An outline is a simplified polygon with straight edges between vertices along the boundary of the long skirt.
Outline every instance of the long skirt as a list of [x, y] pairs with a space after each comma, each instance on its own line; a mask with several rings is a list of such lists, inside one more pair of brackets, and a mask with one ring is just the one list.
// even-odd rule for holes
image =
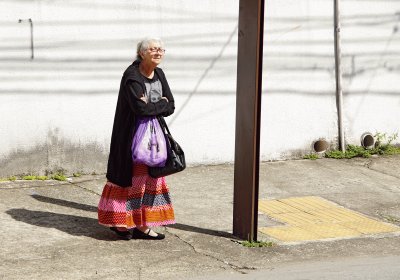
[[98, 218], [99, 224], [109, 227], [124, 227], [129, 229], [139, 226], [155, 227], [175, 223], [174, 212], [171, 202], [168, 186], [165, 181], [165, 177], [155, 179], [148, 175], [148, 166], [141, 164], [135, 164], [133, 168], [132, 186], [128, 187], [121, 187], [111, 182], [107, 182], [104, 187], [98, 207]]

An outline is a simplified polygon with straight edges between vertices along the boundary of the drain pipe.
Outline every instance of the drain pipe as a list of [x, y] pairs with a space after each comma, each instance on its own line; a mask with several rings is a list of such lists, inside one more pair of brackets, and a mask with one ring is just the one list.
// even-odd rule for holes
[[27, 19], [20, 19], [19, 18], [18, 23], [20, 23], [24, 21], [28, 21], [30, 24], [30, 41], [31, 45], [30, 43], [31, 49], [31, 58], [33, 61], [34, 57], [34, 50], [33, 33], [33, 22], [31, 18]]
[[334, 39], [335, 61], [335, 67], [336, 89], [336, 101], [338, 117], [338, 121], [339, 147], [342, 152], [345, 152], [345, 144], [343, 124], [343, 104], [342, 87], [341, 80], [342, 82], [341, 65], [341, 60], [340, 37], [340, 13], [339, 15], [340, 8], [339, 4], [340, 0], [334, 0]]

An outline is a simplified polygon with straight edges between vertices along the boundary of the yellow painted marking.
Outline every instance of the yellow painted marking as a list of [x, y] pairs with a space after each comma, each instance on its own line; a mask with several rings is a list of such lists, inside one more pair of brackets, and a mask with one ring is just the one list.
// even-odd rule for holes
[[317, 218], [307, 213], [301, 212], [296, 212], [298, 213], [273, 214], [268, 215], [280, 221], [287, 223], [291, 225], [301, 225], [308, 224], [319, 223], [322, 221]]
[[326, 204], [321, 203], [321, 201], [313, 197], [309, 197], [305, 199], [292, 200], [294, 199], [285, 199], [279, 200], [284, 204], [292, 206], [301, 211], [309, 211], [319, 209], [324, 209], [332, 207], [331, 205], [324, 203]]
[[375, 220], [357, 212], [347, 209], [320, 197], [310, 196], [306, 197], [298, 197], [275, 200], [259, 200], [259, 210], [268, 216], [279, 221], [287, 224], [287, 226], [264, 227], [259, 229], [259, 231], [279, 240], [288, 242], [293, 241], [319, 240], [329, 238], [339, 238], [354, 237], [380, 233], [395, 232], [400, 231], [400, 227]]
[[264, 211], [267, 213], [284, 213], [295, 212], [299, 211], [299, 210], [281, 202], [276, 200], [274, 201], [270, 201], [270, 203], [263, 203], [259, 204], [259, 209], [260, 211]]
[[295, 227], [263, 227], [265, 228], [261, 228], [258, 230], [268, 235], [275, 237], [279, 237], [279, 240], [290, 242], [291, 241], [302, 241], [319, 239], [322, 237], [321, 236], [303, 229]]
[[[339, 236], [345, 236], [350, 237], [359, 236], [360, 232], [350, 229], [338, 224], [322, 224], [318, 225], [308, 225], [308, 226], [303, 229], [305, 229], [325, 238], [335, 238]], [[303, 228], [304, 226], [300, 227]]]
[[361, 221], [353, 222], [343, 223], [343, 226], [356, 230], [364, 234], [382, 233], [387, 232], [392, 232], [399, 231], [399, 229], [397, 226], [383, 223], [371, 220], [369, 221]]

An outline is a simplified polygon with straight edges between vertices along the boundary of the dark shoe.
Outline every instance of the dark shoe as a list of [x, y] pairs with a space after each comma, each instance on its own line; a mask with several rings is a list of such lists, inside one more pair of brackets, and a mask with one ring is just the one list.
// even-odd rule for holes
[[136, 228], [135, 228], [132, 233], [132, 239], [139, 239], [156, 240], [161, 240], [165, 238], [165, 235], [160, 233], [157, 233], [157, 236], [152, 236], [147, 233], [141, 231]]
[[115, 227], [110, 227], [110, 230], [114, 231], [118, 236], [121, 239], [126, 240], [130, 240], [132, 237], [132, 233], [129, 231], [121, 231], [119, 230]]

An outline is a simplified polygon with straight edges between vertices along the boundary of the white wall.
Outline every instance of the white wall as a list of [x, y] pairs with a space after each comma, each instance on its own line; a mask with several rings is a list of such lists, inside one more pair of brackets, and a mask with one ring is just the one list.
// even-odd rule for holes
[[345, 124], [348, 141], [358, 141], [361, 134], [366, 131], [377, 132], [385, 132], [392, 134], [399, 131], [400, 123], [400, 7], [400, 1], [356, 1], [343, 1], [343, 45], [344, 91], [346, 95], [344, 99], [345, 111]]
[[[47, 165], [54, 161], [57, 166], [63, 168], [70, 159], [66, 155], [75, 149], [87, 149], [88, 144], [97, 147], [92, 153], [99, 153], [95, 170], [104, 171], [120, 78], [124, 70], [133, 60], [137, 40], [147, 36], [161, 36], [166, 44], [167, 52], [163, 66], [176, 100], [177, 113], [168, 119], [174, 135], [182, 143], [190, 164], [232, 162], [234, 155], [235, 103], [238, 1], [183, 1], [172, 0], [155, 2], [122, 0], [111, 1], [99, 0], [66, 1], [56, 0], [17, 1], [5, 0], [0, 2], [0, 161], [4, 171], [10, 174], [17, 165], [7, 164], [15, 157], [27, 158], [47, 147]], [[291, 158], [310, 152], [311, 142], [322, 136], [334, 144], [337, 136], [337, 119], [335, 99], [333, 36], [333, 1], [266, 0], [261, 155], [263, 160]], [[395, 28], [399, 23], [400, 2], [387, 0], [377, 1], [342, 0], [343, 78], [346, 141], [359, 145], [359, 138], [364, 131], [393, 133], [399, 130], [399, 96], [400, 46], [399, 33]], [[34, 24], [35, 60], [29, 61], [29, 26], [27, 22], [16, 23], [20, 19], [33, 18]], [[79, 153], [73, 156], [80, 170], [88, 170], [90, 163], [79, 161]], [[60, 145], [53, 153], [50, 146]], [[28, 168], [35, 169], [35, 161]]]

